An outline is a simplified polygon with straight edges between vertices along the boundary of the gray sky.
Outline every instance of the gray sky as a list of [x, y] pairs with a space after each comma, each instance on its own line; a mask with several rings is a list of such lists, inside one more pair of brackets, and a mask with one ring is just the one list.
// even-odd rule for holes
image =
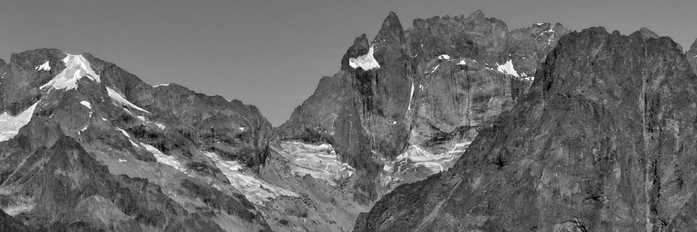
[[697, 36], [697, 0], [509, 0], [371, 0], [111, 0], [0, 0], [0, 57], [7, 60], [12, 53], [30, 49], [47, 47], [64, 49], [70, 52], [86, 51], [119, 65], [152, 84], [174, 82], [207, 94], [214, 94], [256, 105], [275, 126], [287, 119], [294, 108], [311, 94], [321, 76], [336, 73], [341, 57], [356, 36], [366, 32], [372, 39], [390, 10], [397, 11], [404, 26], [409, 26], [414, 18], [441, 15], [467, 15], [477, 9], [482, 9], [486, 15], [503, 19], [512, 29], [543, 21], [560, 22], [573, 30], [595, 25], [607, 26], [608, 30], [619, 30], [626, 34], [645, 26], [659, 34], [670, 36], [687, 49]]

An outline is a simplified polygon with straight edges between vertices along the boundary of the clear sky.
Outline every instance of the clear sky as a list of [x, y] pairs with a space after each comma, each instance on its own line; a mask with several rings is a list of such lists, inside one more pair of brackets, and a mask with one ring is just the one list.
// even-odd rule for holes
[[697, 36], [697, 1], [691, 0], [464, 0], [204, 0], [0, 0], [0, 57], [7, 60], [12, 53], [30, 49], [47, 47], [64, 49], [69, 52], [85, 51], [117, 64], [152, 84], [174, 82], [207, 94], [218, 95], [256, 105], [275, 126], [287, 119], [294, 108], [311, 94], [321, 76], [333, 75], [337, 70], [341, 57], [356, 36], [366, 32], [372, 39], [390, 10], [397, 11], [404, 26], [409, 26], [414, 18], [441, 15], [467, 15], [479, 8], [487, 15], [502, 19], [513, 29], [538, 22], [560, 22], [573, 30], [595, 25], [605, 26], [610, 30], [619, 30], [624, 33], [630, 33], [645, 25], [660, 35], [671, 36], [687, 50]]

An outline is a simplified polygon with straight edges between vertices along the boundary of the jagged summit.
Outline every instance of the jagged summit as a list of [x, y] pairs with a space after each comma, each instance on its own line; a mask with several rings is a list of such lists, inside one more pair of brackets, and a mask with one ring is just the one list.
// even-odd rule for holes
[[381, 27], [372, 43], [387, 44], [394, 43], [399, 44], [403, 43], [405, 39], [404, 36], [404, 30], [399, 19], [399, 18], [395, 12], [391, 11], [388, 15], [383, 22]]

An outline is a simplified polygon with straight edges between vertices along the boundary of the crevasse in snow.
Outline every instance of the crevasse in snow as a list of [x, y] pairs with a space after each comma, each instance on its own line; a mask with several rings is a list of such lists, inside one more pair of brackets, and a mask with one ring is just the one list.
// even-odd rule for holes
[[19, 129], [25, 125], [30, 121], [38, 103], [37, 102], [22, 112], [18, 114], [13, 116], [6, 112], [0, 115], [0, 141], [5, 141], [10, 139], [19, 133]]
[[356, 69], [359, 67], [366, 71], [369, 70], [373, 69], [380, 68], [380, 66], [376, 59], [373, 57], [374, 49], [372, 45], [369, 49], [368, 53], [358, 57], [349, 59], [349, 63], [350, 67]]
[[81, 55], [75, 55], [69, 54], [62, 60], [65, 65], [65, 69], [55, 76], [52, 80], [45, 84], [41, 86], [41, 89], [48, 87], [51, 87], [55, 89], [73, 89], [77, 87], [77, 81], [83, 77], [86, 77], [96, 82], [100, 82], [100, 78], [91, 67], [90, 62]]

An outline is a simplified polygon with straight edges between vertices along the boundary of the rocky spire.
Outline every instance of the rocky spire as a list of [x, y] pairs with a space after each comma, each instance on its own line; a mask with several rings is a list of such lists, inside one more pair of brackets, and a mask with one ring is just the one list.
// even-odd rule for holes
[[404, 58], [407, 57], [405, 49], [406, 47], [406, 42], [404, 30], [398, 17], [395, 12], [390, 12], [383, 22], [381, 28], [374, 39], [372, 45], [375, 49], [375, 57], [380, 64], [384, 64], [384, 66], [403, 66]]
[[396, 13], [391, 11], [385, 19], [382, 24], [381, 28], [375, 38], [373, 42], [378, 44], [393, 43], [402, 43], [405, 41], [404, 32], [403, 28], [399, 19]]

